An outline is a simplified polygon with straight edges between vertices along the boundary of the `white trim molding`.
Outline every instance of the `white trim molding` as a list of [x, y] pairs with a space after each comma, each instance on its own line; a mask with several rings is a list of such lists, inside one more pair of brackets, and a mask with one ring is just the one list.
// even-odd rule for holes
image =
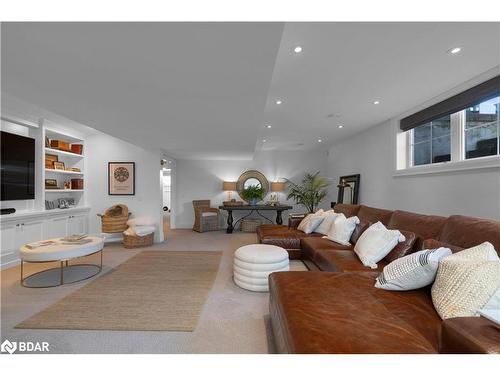
[[404, 169], [396, 170], [393, 175], [394, 177], [431, 174], [438, 174], [471, 170], [478, 169], [488, 169], [486, 168], [496, 169], [500, 168], [500, 155], [495, 155], [493, 156], [483, 157], [475, 159], [470, 159], [455, 161], [441, 163], [437, 163], [419, 166], [415, 166]]

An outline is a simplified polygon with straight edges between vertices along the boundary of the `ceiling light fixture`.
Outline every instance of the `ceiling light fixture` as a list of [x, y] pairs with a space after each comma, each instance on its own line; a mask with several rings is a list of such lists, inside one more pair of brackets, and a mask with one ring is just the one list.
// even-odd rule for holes
[[372, 103], [375, 105], [381, 104], [380, 103], [380, 101], [377, 100]]
[[268, 128], [269, 129], [273, 128], [272, 127], [272, 125], [269, 124], [265, 126]]
[[297, 54], [302, 52], [302, 48], [301, 46], [297, 46], [294, 48], [294, 52], [297, 53]]
[[461, 47], [455, 47], [449, 50], [450, 55], [451, 54], [455, 54], [459, 53], [462, 49]]
[[322, 139], [318, 139], [318, 143], [321, 143], [322, 141]]
[[338, 128], [341, 129], [343, 128], [343, 125], [338, 125]]
[[277, 100], [276, 103], [278, 105], [282, 104], [282, 100]]
[[263, 139], [262, 142], [264, 143], [268, 140], [265, 139]]

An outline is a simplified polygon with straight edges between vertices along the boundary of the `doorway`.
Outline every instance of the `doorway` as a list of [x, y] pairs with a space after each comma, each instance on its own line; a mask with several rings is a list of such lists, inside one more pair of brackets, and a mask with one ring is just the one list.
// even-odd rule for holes
[[162, 193], [163, 215], [163, 224], [164, 238], [167, 238], [167, 234], [171, 228], [172, 197], [172, 161], [167, 159], [162, 159], [161, 162], [162, 170], [161, 168]]

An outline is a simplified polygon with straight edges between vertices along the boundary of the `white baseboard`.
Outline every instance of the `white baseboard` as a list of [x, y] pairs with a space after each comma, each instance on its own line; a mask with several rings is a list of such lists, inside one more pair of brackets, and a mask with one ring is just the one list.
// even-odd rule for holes
[[1, 264], [1, 270], [3, 270], [14, 267], [20, 264], [20, 259], [15, 259], [8, 262], [4, 263]]

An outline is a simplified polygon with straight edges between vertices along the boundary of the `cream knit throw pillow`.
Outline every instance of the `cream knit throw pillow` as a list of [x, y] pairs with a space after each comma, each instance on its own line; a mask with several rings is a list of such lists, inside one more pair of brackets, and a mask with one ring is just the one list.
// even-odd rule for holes
[[435, 309], [443, 320], [455, 317], [474, 316], [478, 315], [478, 310], [482, 308], [500, 286], [500, 260], [492, 244], [487, 241], [480, 245], [464, 250], [444, 258], [440, 262], [435, 281], [432, 287], [432, 298]]

